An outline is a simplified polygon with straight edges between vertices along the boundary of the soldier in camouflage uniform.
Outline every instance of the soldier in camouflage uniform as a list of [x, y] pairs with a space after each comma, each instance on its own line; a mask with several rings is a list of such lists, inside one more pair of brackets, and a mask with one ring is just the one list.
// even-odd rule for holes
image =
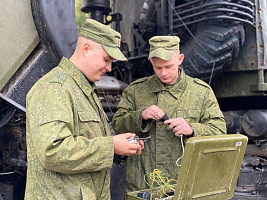
[[27, 179], [25, 199], [34, 200], [40, 199], [73, 200], [110, 200], [110, 170], [112, 166], [114, 153], [121, 155], [139, 155], [143, 147], [143, 143], [137, 144], [129, 144], [128, 139], [136, 135], [132, 133], [126, 133], [119, 137], [110, 135], [107, 118], [105, 114], [98, 98], [94, 82], [100, 80], [102, 75], [107, 71], [111, 71], [111, 64], [114, 59], [121, 60], [127, 60], [119, 50], [120, 41], [121, 37], [119, 33], [104, 25], [93, 20], [89, 19], [81, 28], [75, 51], [69, 60], [63, 57], [59, 65], [52, 70], [37, 82], [32, 88], [27, 96], [27, 158], [28, 164]]
[[[141, 137], [146, 137], [151, 136], [151, 139], [146, 142], [146, 147], [140, 156], [130, 156], [127, 162], [126, 189], [127, 192], [141, 190], [149, 187], [144, 180], [144, 176], [156, 169], [163, 171], [162, 175], [177, 180], [179, 168], [176, 164], [176, 160], [182, 155], [182, 150], [180, 137], [182, 136], [185, 144], [187, 137], [222, 134], [226, 134], [226, 126], [225, 121], [214, 94], [209, 85], [198, 79], [187, 76], [179, 66], [184, 59], [184, 55], [179, 53], [179, 38], [175, 36], [156, 36], [150, 39], [150, 49], [149, 58], [156, 74], [152, 76], [143, 78], [133, 82], [123, 93], [122, 98], [118, 106], [118, 110], [112, 120], [112, 126], [117, 134], [130, 131], [135, 133]], [[170, 119], [163, 122], [160, 119], [166, 114]]]

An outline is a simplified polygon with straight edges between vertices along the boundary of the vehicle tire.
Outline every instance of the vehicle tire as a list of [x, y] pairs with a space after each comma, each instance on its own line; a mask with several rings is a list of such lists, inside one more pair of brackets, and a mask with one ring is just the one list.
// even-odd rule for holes
[[182, 66], [185, 71], [185, 73], [193, 77], [196, 77], [206, 81], [213, 77], [224, 70], [236, 59], [239, 54], [240, 47], [243, 45], [245, 38], [245, 34], [244, 27], [240, 24], [235, 24], [234, 22], [228, 25], [222, 25], [219, 23], [212, 23], [207, 22], [198, 24], [194, 37], [189, 40], [181, 47], [181, 51], [185, 56]]
[[[192, 32], [193, 36], [190, 35], [184, 26], [179, 28], [172, 33], [179, 36], [181, 40], [180, 45], [180, 52], [184, 54], [185, 58], [182, 64], [183, 69], [187, 75], [207, 81], [227, 68], [236, 59], [239, 54], [239, 51], [245, 40], [245, 31], [243, 25], [235, 21], [219, 20], [210, 21], [202, 22], [188, 27]], [[150, 0], [146, 0], [143, 5], [140, 16], [139, 25], [143, 38], [147, 40], [148, 35], [152, 36], [155, 29], [155, 10], [154, 1]]]

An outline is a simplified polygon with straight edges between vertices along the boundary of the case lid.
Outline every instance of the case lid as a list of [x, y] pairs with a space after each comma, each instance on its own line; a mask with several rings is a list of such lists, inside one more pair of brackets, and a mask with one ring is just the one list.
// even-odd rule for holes
[[223, 200], [231, 198], [233, 195], [243, 158], [248, 140], [246, 136], [239, 134], [228, 135], [219, 135], [196, 137], [192, 137], [187, 141], [183, 158], [177, 182], [177, 185], [174, 196], [174, 200], [180, 200], [184, 199], [189, 200], [202, 199], [209, 200]]

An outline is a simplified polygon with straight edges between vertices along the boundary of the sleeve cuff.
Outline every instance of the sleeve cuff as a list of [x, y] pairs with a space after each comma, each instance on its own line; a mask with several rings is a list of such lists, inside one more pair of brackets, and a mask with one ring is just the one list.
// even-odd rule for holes
[[128, 157], [129, 156], [124, 156], [116, 154], [114, 154], [113, 162], [118, 165], [122, 165], [126, 164]]

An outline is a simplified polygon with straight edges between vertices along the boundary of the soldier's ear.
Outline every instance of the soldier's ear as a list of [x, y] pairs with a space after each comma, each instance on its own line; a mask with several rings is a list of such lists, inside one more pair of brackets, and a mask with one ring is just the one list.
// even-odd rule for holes
[[183, 62], [184, 58], [184, 54], [179, 54], [178, 61], [179, 59], [178, 64], [179, 65]]
[[82, 54], [85, 56], [90, 53], [90, 51], [92, 48], [90, 44], [89, 43], [85, 43], [82, 47]]

